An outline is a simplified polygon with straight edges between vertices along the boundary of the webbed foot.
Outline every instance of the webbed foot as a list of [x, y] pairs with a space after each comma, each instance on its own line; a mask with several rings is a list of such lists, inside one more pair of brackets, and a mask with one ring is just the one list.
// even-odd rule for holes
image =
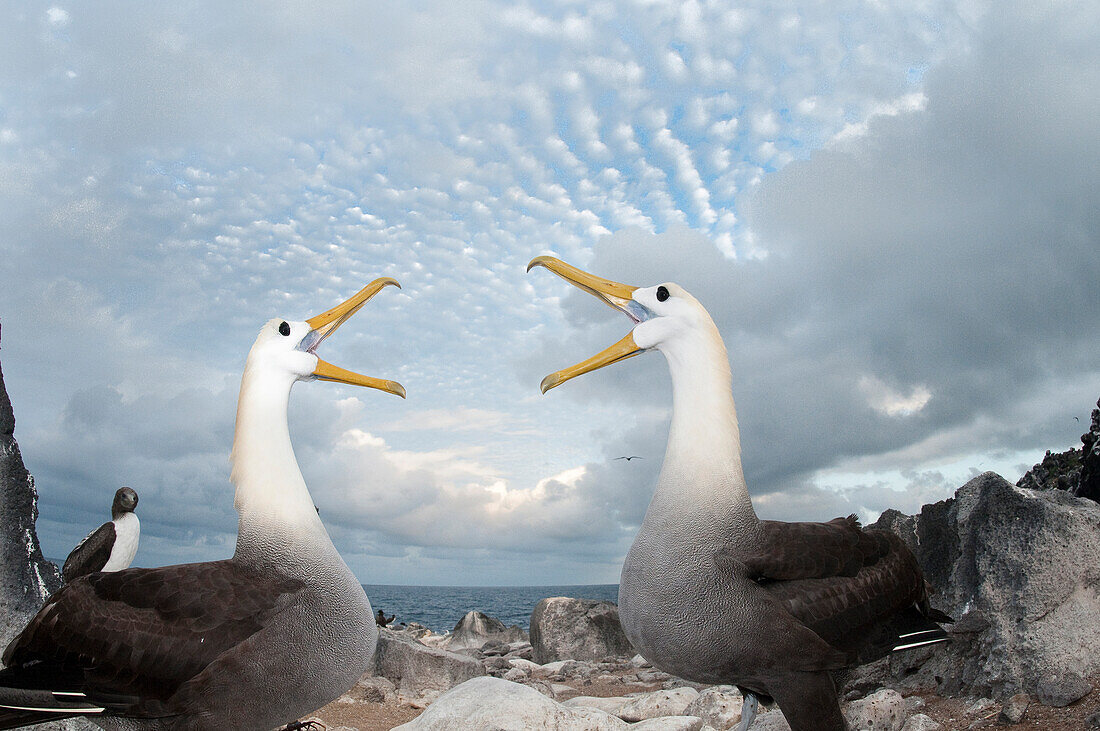
[[744, 700], [741, 715], [741, 721], [733, 731], [747, 731], [755, 718], [759, 707], [759, 700], [757, 696], [750, 692], [744, 692], [743, 695]]
[[297, 721], [289, 724], [280, 731], [327, 731], [327, 727], [324, 723], [317, 719], [309, 719], [304, 721]]

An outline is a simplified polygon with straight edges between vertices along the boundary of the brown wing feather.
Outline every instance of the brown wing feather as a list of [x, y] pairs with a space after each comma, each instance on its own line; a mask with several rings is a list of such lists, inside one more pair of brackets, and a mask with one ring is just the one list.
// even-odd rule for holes
[[114, 522], [107, 522], [86, 536], [73, 550], [66, 559], [62, 571], [62, 575], [65, 582], [70, 582], [76, 578], [102, 569], [109, 559], [116, 536]]
[[863, 567], [875, 563], [889, 551], [889, 546], [877, 535], [877, 531], [862, 531], [855, 515], [844, 518], [837, 518], [826, 523], [761, 521], [760, 530], [749, 547], [739, 546], [729, 549], [736, 552], [736, 558], [745, 568], [750, 578], [784, 581], [840, 576], [855, 576]]
[[862, 646], [877, 632], [876, 627], [893, 621], [895, 616], [916, 606], [922, 616], [928, 612], [926, 583], [915, 557], [896, 535], [885, 531], [867, 531], [888, 547], [884, 556], [860, 569], [854, 576], [847, 576], [768, 582], [763, 585], [764, 589], [783, 604], [789, 613], [831, 645], [849, 654], [860, 653]]
[[269, 619], [289, 604], [304, 585], [296, 579], [252, 571], [229, 561], [214, 562], [94, 574], [78, 579], [57, 592], [7, 649], [3, 661], [11, 668], [38, 661], [57, 666], [59, 675], [70, 675], [77, 668], [83, 671], [83, 690], [88, 696], [127, 714], [141, 715], [164, 712], [163, 702], [217, 657], [260, 630]]

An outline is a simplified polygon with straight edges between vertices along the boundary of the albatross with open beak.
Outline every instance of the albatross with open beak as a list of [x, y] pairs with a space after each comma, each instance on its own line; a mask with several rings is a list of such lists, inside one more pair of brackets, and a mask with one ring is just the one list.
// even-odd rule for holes
[[823, 523], [788, 523], [758, 520], [750, 500], [743, 472], [727, 352], [718, 331], [704, 307], [684, 289], [671, 283], [644, 288], [628, 286], [597, 277], [547, 255], [534, 259], [527, 268], [542, 266], [628, 315], [635, 327], [620, 341], [587, 360], [547, 376], [542, 383], [543, 393], [575, 377], [655, 348], [668, 360], [673, 386], [673, 412], [665, 458], [652, 501], [622, 568], [618, 608], [624, 632], [637, 650], [659, 668], [696, 682], [737, 685], [746, 696], [740, 731], [749, 728], [760, 700], [775, 699], [793, 731], [842, 731], [846, 727], [831, 674], [899, 650], [945, 641], [947, 635], [936, 623], [951, 619], [929, 606], [926, 583], [914, 556], [894, 534], [885, 531], [861, 530], [854, 516]]
[[307, 321], [270, 320], [263, 327], [249, 353], [242, 378], [231, 460], [239, 531], [235, 554], [229, 560], [92, 574], [75, 579], [53, 595], [4, 653], [5, 670], [0, 671], [0, 729], [78, 715], [86, 716], [106, 729], [270, 729], [296, 720], [343, 694], [371, 664], [377, 640], [373, 611], [361, 585], [339, 556], [320, 520], [294, 456], [287, 423], [289, 393], [295, 381], [319, 379], [374, 388], [405, 397], [401, 384], [350, 372], [321, 360], [315, 353], [319, 344], [386, 285], [400, 286], [391, 278], [380, 278], [337, 307]]

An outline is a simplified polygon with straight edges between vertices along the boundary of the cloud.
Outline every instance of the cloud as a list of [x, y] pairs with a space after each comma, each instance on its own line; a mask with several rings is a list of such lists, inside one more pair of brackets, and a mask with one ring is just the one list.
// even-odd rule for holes
[[[748, 219], [761, 258], [740, 261], [723, 259], [704, 235], [683, 230], [657, 234], [621, 231], [600, 241], [588, 269], [635, 285], [677, 280], [706, 304], [729, 344], [750, 486], [768, 507], [783, 502], [782, 515], [819, 511], [818, 504], [870, 515], [895, 500], [912, 507], [911, 496], [867, 487], [827, 499], [813, 485], [816, 473], [860, 456], [921, 454], [914, 464], [982, 450], [1030, 448], [1038, 455], [1051, 443], [1076, 441], [1062, 416], [1091, 401], [1099, 383], [1100, 303], [1093, 295], [1100, 270], [1090, 251], [1100, 231], [1097, 195], [1100, 148], [1085, 139], [1094, 131], [1099, 55], [1093, 46], [1070, 42], [1066, 53], [1050, 53], [1083, 22], [1083, 7], [1070, 5], [1041, 14], [1021, 13], [1014, 24], [990, 18], [978, 51], [928, 72], [927, 103], [872, 117], [864, 133], [763, 178]], [[581, 400], [603, 397], [618, 405], [663, 398], [638, 387], [662, 379], [641, 358], [594, 375], [572, 392]], [[574, 289], [562, 301], [585, 346], [569, 350], [586, 355], [610, 341], [607, 310]]]
[[[4, 367], [20, 419], [20, 441], [43, 494], [43, 523], [67, 546], [100, 521], [105, 500], [123, 478], [148, 491], [142, 561], [191, 560], [230, 551], [234, 521], [226, 465], [237, 379], [258, 325], [273, 316], [299, 318], [318, 313], [379, 275], [396, 276], [406, 288], [379, 296], [325, 345], [326, 360], [405, 383], [408, 401], [307, 383], [295, 389], [289, 418], [298, 456], [334, 534], [355, 569], [408, 580], [446, 580], [459, 565], [486, 579], [525, 576], [612, 580], [659, 468], [669, 407], [665, 366], [655, 354], [578, 379], [544, 397], [536, 389], [541, 376], [621, 338], [628, 322], [544, 272], [523, 274], [530, 257], [550, 251], [602, 274], [638, 284], [674, 279], [702, 298], [728, 338], [753, 490], [760, 496], [834, 487], [823, 469], [879, 470], [893, 457], [920, 472], [939, 457], [1044, 447], [1076, 439], [1061, 414], [1095, 399], [1094, 267], [1096, 70], [1090, 6], [1076, 2], [1043, 9], [935, 2], [915, 6], [843, 2], [826, 6], [752, 2], [733, 9], [711, 4], [336, 3], [317, 8], [276, 4], [263, 13], [218, 6], [26, 6], [0, 27], [0, 314], [5, 322]], [[883, 500], [852, 492], [862, 511]]]

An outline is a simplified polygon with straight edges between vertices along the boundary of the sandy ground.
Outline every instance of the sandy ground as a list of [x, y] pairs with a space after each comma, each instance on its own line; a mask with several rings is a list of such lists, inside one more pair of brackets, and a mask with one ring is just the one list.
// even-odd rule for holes
[[[1085, 720], [1091, 715], [1100, 711], [1100, 690], [1093, 690], [1087, 697], [1066, 708], [1048, 708], [1033, 701], [1020, 723], [1008, 726], [997, 726], [996, 719], [1001, 708], [999, 704], [978, 715], [967, 715], [966, 710], [975, 699], [942, 698], [932, 695], [921, 695], [926, 704], [916, 712], [926, 714], [941, 724], [945, 731], [968, 731], [972, 729], [1002, 729], [1006, 731], [1087, 731]], [[378, 703], [333, 703], [320, 710], [315, 716], [323, 721], [330, 730], [343, 726], [362, 731], [385, 731], [415, 718], [423, 709], [396, 702]], [[626, 684], [620, 681], [590, 680], [564, 681], [575, 690], [571, 693], [563, 693], [561, 700], [578, 695], [612, 697], [658, 689], [660, 684]], [[1100, 677], [1092, 680], [1094, 688], [1100, 687]]]

